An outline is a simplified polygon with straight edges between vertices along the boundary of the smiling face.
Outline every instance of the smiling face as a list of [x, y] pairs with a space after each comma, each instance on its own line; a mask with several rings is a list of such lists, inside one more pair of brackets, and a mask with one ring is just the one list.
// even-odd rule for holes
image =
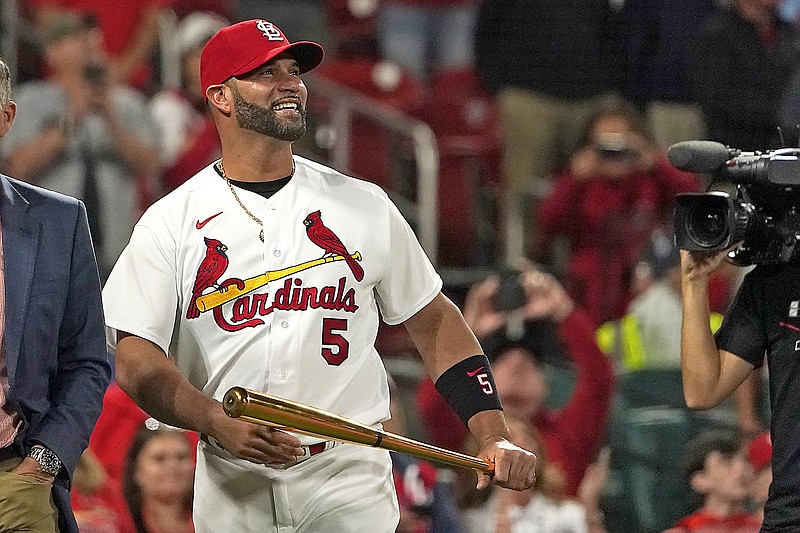
[[292, 142], [301, 137], [306, 131], [306, 114], [307, 90], [300, 77], [300, 69], [296, 61], [287, 54], [282, 54], [246, 75], [229, 80], [226, 84], [231, 90], [233, 102], [233, 110], [238, 126], [243, 129], [253, 131], [279, 140]]

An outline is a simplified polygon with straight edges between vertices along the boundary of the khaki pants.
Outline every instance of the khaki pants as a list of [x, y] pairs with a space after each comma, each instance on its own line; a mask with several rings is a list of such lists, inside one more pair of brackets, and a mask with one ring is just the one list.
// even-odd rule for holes
[[58, 512], [53, 502], [52, 493], [52, 485], [48, 483], [41, 483], [27, 477], [9, 472], [21, 462], [21, 458], [12, 458], [0, 462], [0, 533], [28, 532], [33, 533], [58, 533]]
[[680, 103], [653, 101], [648, 104], [646, 112], [647, 123], [656, 141], [662, 149], [667, 150], [671, 145], [681, 141], [705, 139], [705, 127], [702, 113], [697, 105]]
[[521, 256], [526, 256], [532, 240], [536, 236], [535, 217], [528, 216], [538, 202], [549, 194], [550, 186], [549, 177], [555, 166], [566, 161], [579, 142], [586, 122], [598, 105], [613, 98], [610, 94], [579, 100], [570, 100], [553, 97], [534, 91], [517, 88], [506, 88], [499, 93], [497, 101], [500, 115], [504, 147], [503, 156], [503, 197], [501, 201], [501, 214], [507, 260], [512, 261]]

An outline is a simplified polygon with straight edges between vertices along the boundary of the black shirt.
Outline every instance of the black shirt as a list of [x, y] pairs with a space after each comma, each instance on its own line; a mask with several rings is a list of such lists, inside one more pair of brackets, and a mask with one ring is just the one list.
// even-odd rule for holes
[[[238, 187], [258, 194], [266, 198], [269, 198], [283, 187], [288, 184], [292, 177], [292, 175], [277, 180], [262, 182], [246, 182], [230, 179], [230, 183]], [[224, 177], [215, 163], [214, 168], [218, 175], [224, 179]]]
[[733, 303], [716, 335], [717, 346], [740, 357], [758, 367], [766, 356], [769, 373], [769, 389], [771, 409], [771, 435], [773, 446], [772, 461], [773, 479], [765, 509], [762, 532], [800, 531], [800, 265], [791, 265], [759, 266], [746, 275]]

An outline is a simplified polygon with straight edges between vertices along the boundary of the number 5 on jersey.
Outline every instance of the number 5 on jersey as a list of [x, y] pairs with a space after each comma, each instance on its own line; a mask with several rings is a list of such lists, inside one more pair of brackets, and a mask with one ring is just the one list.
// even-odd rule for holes
[[323, 318], [322, 325], [322, 343], [321, 354], [328, 364], [334, 366], [339, 366], [346, 360], [349, 354], [349, 342], [340, 332], [347, 331], [348, 324], [347, 319], [339, 318]]

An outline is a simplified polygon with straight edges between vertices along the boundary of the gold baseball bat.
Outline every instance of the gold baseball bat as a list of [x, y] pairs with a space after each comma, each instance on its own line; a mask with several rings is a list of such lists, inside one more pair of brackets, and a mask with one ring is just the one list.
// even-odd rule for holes
[[[197, 298], [196, 305], [201, 313], [213, 309], [261, 287], [270, 282], [292, 275], [296, 273], [322, 264], [344, 260], [344, 256], [340, 255], [334, 255], [313, 260], [279, 270], [271, 271], [244, 280], [243, 288], [240, 289], [234, 286], [230, 286], [223, 289], [213, 291]], [[358, 251], [351, 256], [358, 261], [361, 261], [361, 255]]]
[[381, 448], [406, 454], [423, 459], [455, 467], [471, 469], [490, 474], [494, 474], [494, 464], [472, 456], [449, 450], [378, 429], [320, 409], [297, 402], [241, 387], [233, 387], [226, 392], [223, 401], [223, 408], [228, 416], [267, 426], [279, 428], [311, 436], [328, 438], [337, 441]]

